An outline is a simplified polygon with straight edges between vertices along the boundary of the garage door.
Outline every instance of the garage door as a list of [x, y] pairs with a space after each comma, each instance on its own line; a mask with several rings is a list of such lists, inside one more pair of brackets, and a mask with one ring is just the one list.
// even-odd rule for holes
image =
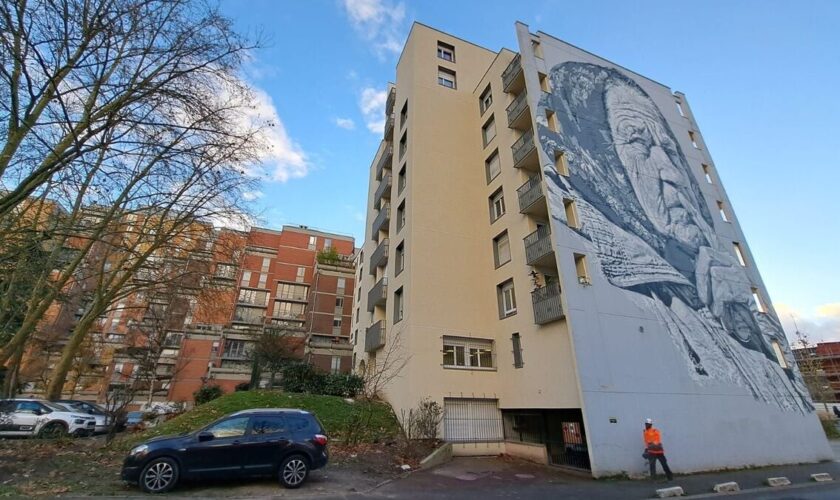
[[494, 442], [503, 440], [503, 427], [497, 399], [451, 398], [444, 398], [444, 436], [447, 441], [454, 442]]

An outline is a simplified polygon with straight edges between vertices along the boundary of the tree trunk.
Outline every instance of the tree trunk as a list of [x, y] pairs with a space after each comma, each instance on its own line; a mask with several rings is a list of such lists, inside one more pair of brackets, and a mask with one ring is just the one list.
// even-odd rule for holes
[[16, 395], [17, 382], [20, 368], [20, 364], [23, 356], [24, 349], [22, 345], [14, 355], [11, 365], [11, 367], [7, 373], [4, 383], [3, 392], [3, 397], [12, 398]]
[[62, 393], [63, 387], [66, 381], [67, 375], [72, 365], [75, 356], [85, 339], [97, 316], [90, 313], [87, 318], [82, 318], [75, 327], [69, 341], [63, 350], [61, 358], [53, 370], [50, 377], [50, 382], [46, 391], [45, 397], [50, 400], [60, 399]]

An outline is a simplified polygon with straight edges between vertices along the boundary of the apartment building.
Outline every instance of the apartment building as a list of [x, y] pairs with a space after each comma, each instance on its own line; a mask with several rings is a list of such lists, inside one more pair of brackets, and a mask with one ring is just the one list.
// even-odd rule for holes
[[809, 347], [793, 348], [793, 355], [799, 365], [815, 399], [822, 403], [840, 402], [840, 342], [821, 342]]
[[353, 323], [354, 369], [387, 381], [381, 392], [399, 414], [428, 396], [445, 407], [441, 436], [455, 444], [456, 453], [510, 453], [589, 471], [594, 476], [643, 473], [641, 432], [645, 418], [653, 418], [663, 434], [672, 468], [679, 472], [829, 459], [832, 455], [740, 226], [685, 96], [661, 84], [523, 24], [516, 23], [517, 50], [493, 51], [415, 22], [396, 68], [396, 83], [389, 86], [383, 139], [370, 167], [366, 237], [357, 264], [356, 310]]

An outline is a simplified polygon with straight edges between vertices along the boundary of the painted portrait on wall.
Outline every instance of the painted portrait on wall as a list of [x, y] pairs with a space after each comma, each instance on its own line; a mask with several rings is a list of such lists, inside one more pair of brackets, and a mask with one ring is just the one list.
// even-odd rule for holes
[[757, 399], [787, 410], [805, 412], [813, 410], [799, 372], [780, 366], [775, 349], [789, 353], [782, 329], [775, 317], [759, 311], [753, 299], [750, 278], [736, 259], [731, 241], [722, 241], [715, 231], [712, 216], [697, 181], [672, 129], [653, 99], [633, 79], [615, 69], [590, 63], [566, 62], [554, 66], [550, 72], [552, 93], [542, 95], [538, 117], [553, 111], [560, 132], [555, 132], [542, 123], [539, 127], [540, 144], [549, 158], [561, 150], [568, 160], [570, 176], [559, 175], [551, 165], [544, 168], [553, 217], [564, 218], [563, 198], [575, 200], [581, 225], [573, 230], [588, 241], [595, 255], [590, 257], [611, 284], [624, 290], [633, 301], [656, 315], [666, 328], [691, 377], [699, 384], [722, 383], [745, 387]]

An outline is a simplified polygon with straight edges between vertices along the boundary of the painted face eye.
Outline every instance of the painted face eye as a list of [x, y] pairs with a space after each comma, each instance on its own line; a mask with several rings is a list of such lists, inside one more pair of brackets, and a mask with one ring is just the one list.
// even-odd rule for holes
[[625, 122], [621, 128], [626, 143], [631, 144], [637, 144], [649, 147], [651, 143], [651, 137], [649, 132], [646, 127], [642, 124], [629, 122]]

